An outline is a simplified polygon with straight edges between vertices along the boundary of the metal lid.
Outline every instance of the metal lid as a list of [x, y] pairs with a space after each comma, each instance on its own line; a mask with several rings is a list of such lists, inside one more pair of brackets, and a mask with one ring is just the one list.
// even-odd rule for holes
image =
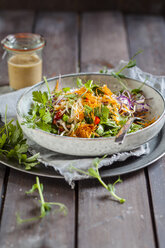
[[42, 49], [45, 45], [45, 41], [44, 37], [38, 34], [28, 33], [18, 33], [16, 34], [11, 34], [5, 37], [1, 42], [2, 45], [4, 49], [17, 52], [27, 52], [35, 50]]

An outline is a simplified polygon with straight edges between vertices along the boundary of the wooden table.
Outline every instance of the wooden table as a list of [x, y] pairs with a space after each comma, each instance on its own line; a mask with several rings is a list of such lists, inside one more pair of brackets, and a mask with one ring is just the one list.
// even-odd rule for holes
[[[95, 180], [79, 181], [73, 191], [64, 180], [40, 178], [44, 185], [44, 196], [47, 201], [58, 201], [66, 204], [69, 210], [68, 214], [65, 218], [59, 215], [51, 215], [37, 223], [19, 226], [16, 225], [15, 212], [19, 211], [22, 217], [26, 218], [34, 214], [34, 199], [25, 195], [25, 191], [30, 189], [35, 180], [34, 176], [24, 174], [0, 165], [0, 215], [1, 227], [0, 248], [12, 247], [17, 248], [84, 248], [112, 248], [142, 248], [165, 247], [165, 156], [157, 162], [145, 169], [122, 177], [123, 183], [116, 186], [117, 193], [127, 199], [126, 203], [122, 205], [112, 200], [104, 188]], [[137, 50], [144, 49], [144, 53], [138, 56], [137, 61], [139, 67], [148, 72], [161, 75], [165, 74], [165, 22], [163, 16], [151, 16], [123, 15], [118, 12], [74, 13], [68, 13], [46, 12], [38, 13], [22, 11], [6, 11], [0, 13], [0, 40], [9, 33], [24, 32], [36, 32], [44, 35], [47, 41], [47, 45], [44, 51], [44, 63], [45, 67], [44, 74], [48, 77], [56, 75], [82, 71], [87, 72], [97, 71], [106, 66], [110, 69], [122, 59], [128, 60]], [[2, 61], [0, 69], [0, 86], [8, 85], [6, 67]], [[9, 87], [1, 87], [1, 93], [7, 91]], [[105, 182], [113, 182], [115, 178], [107, 178]]]

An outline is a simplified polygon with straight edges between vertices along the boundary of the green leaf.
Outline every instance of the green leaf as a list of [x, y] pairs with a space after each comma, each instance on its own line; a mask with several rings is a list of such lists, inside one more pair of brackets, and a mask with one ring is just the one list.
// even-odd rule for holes
[[22, 153], [27, 153], [28, 149], [28, 144], [18, 144], [15, 146], [15, 150], [16, 152], [21, 154]]
[[120, 73], [118, 74], [117, 75], [121, 78], [126, 78], [126, 76], [124, 74]]
[[71, 88], [69, 87], [64, 88], [62, 89], [65, 93], [71, 90]]
[[78, 97], [78, 95], [76, 94], [69, 94], [64, 96], [66, 97], [64, 98], [67, 98], [74, 99]]
[[7, 136], [4, 132], [0, 138], [0, 149], [2, 149], [7, 139]]
[[102, 113], [101, 112], [101, 108], [100, 107], [96, 107], [95, 109], [94, 107], [94, 115], [100, 117], [101, 117]]
[[100, 163], [102, 159], [101, 159], [97, 157], [93, 160], [93, 164], [96, 169], [98, 169], [99, 163]]
[[98, 72], [103, 73], [105, 74], [109, 72], [108, 71], [107, 67], [104, 67], [103, 69]]
[[30, 170], [38, 164], [40, 162], [31, 162], [33, 163], [22, 162], [25, 166], [25, 170]]
[[43, 92], [42, 97], [44, 106], [46, 104], [48, 100], [48, 96], [47, 92]]
[[39, 103], [43, 103], [42, 92], [40, 91], [33, 91], [32, 93], [33, 97], [33, 101], [35, 101]]
[[81, 79], [79, 78], [77, 78], [77, 82], [76, 82], [78, 87], [80, 88], [84, 86]]
[[90, 176], [95, 177], [93, 178], [98, 178], [99, 175], [98, 174], [93, 168], [89, 168], [88, 171]]
[[18, 122], [17, 120], [16, 126], [12, 124], [10, 125], [8, 129], [9, 131], [10, 141], [9, 143], [13, 145], [14, 145], [20, 142], [21, 140], [22, 142], [23, 136], [22, 129], [20, 127]]
[[40, 91], [33, 91], [32, 93], [33, 97], [33, 101], [40, 103], [42, 103], [44, 106], [46, 104], [48, 100], [48, 96], [47, 92], [43, 92], [43, 93]]
[[134, 60], [130, 60], [129, 63], [128, 63], [126, 68], [131, 68], [135, 66], [136, 66], [136, 59]]
[[104, 128], [103, 125], [99, 124], [98, 129], [97, 127], [96, 133], [98, 133], [101, 137], [104, 132]]
[[141, 90], [137, 88], [138, 89], [135, 89], [131, 90], [131, 93], [137, 95], [135, 94], [139, 94], [141, 91]]
[[46, 111], [43, 117], [42, 116], [42, 120], [46, 123], [51, 123], [52, 121], [52, 117], [49, 111]]
[[109, 116], [109, 110], [106, 106], [102, 105], [101, 108], [101, 121], [103, 122], [107, 121], [107, 120]]
[[52, 129], [51, 124], [45, 123], [41, 121], [40, 120], [37, 124], [36, 122], [37, 127], [44, 131], [49, 132], [50, 133]]
[[67, 122], [69, 120], [69, 116], [65, 114], [64, 114], [62, 118], [63, 121]]
[[32, 185], [32, 188], [28, 191], [24, 192], [27, 194], [32, 194], [35, 190], [39, 189], [38, 188], [37, 184]]
[[94, 110], [92, 108], [87, 105], [84, 105], [85, 111], [87, 111], [88, 114], [92, 112]]
[[88, 80], [84, 85], [87, 90], [91, 92], [92, 92], [93, 84], [93, 80]]
[[111, 119], [107, 119], [109, 118], [102, 120], [100, 123], [100, 124], [105, 125], [109, 127], [119, 128], [117, 127], [119, 126], [117, 126], [115, 121]]
[[132, 124], [128, 132], [129, 133], [135, 132], [141, 129], [142, 129], [143, 126], [139, 124], [133, 123]]
[[27, 158], [26, 161], [26, 162], [31, 163], [29, 162], [33, 162], [37, 160], [40, 154], [41, 153], [37, 153], [32, 156]]

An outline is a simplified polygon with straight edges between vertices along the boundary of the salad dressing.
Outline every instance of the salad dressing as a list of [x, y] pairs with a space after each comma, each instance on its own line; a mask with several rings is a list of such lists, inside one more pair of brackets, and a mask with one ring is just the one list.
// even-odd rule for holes
[[28, 54], [17, 54], [12, 56], [8, 61], [8, 69], [10, 85], [13, 89], [19, 89], [24, 87], [31, 86], [41, 81], [42, 75], [42, 61], [37, 54], [30, 54], [26, 53]]
[[28, 33], [19, 33], [15, 34], [10, 34], [4, 38], [1, 42], [2, 46], [5, 51], [3, 57], [4, 59], [6, 55], [8, 68], [9, 83], [11, 87], [12, 88], [16, 90], [22, 88], [29, 86], [31, 86], [41, 81], [42, 75], [42, 51], [45, 45], [45, 41], [44, 37], [38, 34]]

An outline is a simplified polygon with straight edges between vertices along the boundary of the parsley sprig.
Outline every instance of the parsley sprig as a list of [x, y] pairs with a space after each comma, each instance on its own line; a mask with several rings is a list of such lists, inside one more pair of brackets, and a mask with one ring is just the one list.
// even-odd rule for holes
[[21, 218], [19, 213], [16, 213], [17, 223], [20, 224], [24, 223], [29, 222], [35, 221], [43, 218], [51, 212], [52, 206], [57, 206], [59, 207], [58, 210], [56, 208], [54, 212], [58, 212], [56, 211], [63, 213], [65, 217], [67, 214], [67, 208], [64, 204], [57, 202], [45, 202], [43, 194], [43, 184], [40, 183], [39, 178], [40, 177], [36, 177], [36, 184], [34, 184], [30, 190], [25, 193], [27, 194], [31, 194], [36, 190], [38, 190], [39, 195], [40, 199], [38, 202], [40, 203], [40, 215], [35, 217], [24, 219]]
[[123, 203], [125, 202], [125, 199], [120, 197], [116, 195], [115, 190], [115, 185], [120, 182], [121, 183], [122, 181], [119, 176], [118, 179], [112, 184], [106, 184], [102, 179], [99, 172], [99, 164], [101, 161], [101, 160], [105, 158], [105, 155], [102, 159], [96, 158], [94, 159], [93, 163], [93, 167], [88, 169], [88, 172], [82, 170], [75, 167], [71, 165], [70, 167], [70, 171], [72, 171], [74, 170], [81, 174], [82, 174], [93, 177], [94, 178], [98, 179], [98, 180], [104, 188], [108, 190], [111, 195], [118, 201], [122, 204]]
[[16, 125], [14, 123], [13, 125], [14, 119], [10, 120], [12, 121], [7, 122], [7, 108], [6, 106], [5, 117], [5, 123], [0, 129], [0, 156], [6, 157], [10, 159], [14, 159], [18, 161], [19, 163], [24, 165], [26, 170], [30, 170], [30, 169], [38, 164], [37, 157], [38, 159], [39, 153], [36, 154], [32, 156], [28, 157], [27, 153], [28, 151], [28, 144], [26, 143], [26, 139], [24, 139], [22, 131], [18, 122], [17, 120]]

